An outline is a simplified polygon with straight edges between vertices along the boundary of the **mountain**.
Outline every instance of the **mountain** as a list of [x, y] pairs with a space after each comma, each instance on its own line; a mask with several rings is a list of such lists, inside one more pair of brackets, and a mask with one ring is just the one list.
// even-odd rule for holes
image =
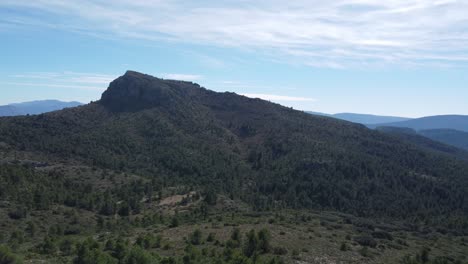
[[399, 122], [379, 124], [376, 124], [369, 126], [374, 128], [378, 126], [400, 127], [404, 127], [411, 128], [415, 130], [420, 130], [443, 129], [449, 129], [461, 131], [468, 132], [468, 116], [460, 115], [442, 115], [438, 116], [432, 116], [420, 118]]
[[13, 106], [9, 105], [3, 105], [5, 106], [0, 106], [0, 116], [12, 116], [21, 115], [21, 114], [17, 108]]
[[[254, 99], [227, 92], [217, 93], [190, 82], [161, 79], [130, 70], [111, 83], [99, 101], [82, 106], [32, 116], [0, 117], [0, 233], [6, 233], [0, 240], [6, 242], [33, 263], [96, 263], [89, 260], [99, 259], [106, 263], [281, 263], [294, 263], [299, 258], [315, 262], [316, 257], [338, 263], [351, 259], [353, 263], [392, 263], [427, 246], [431, 246], [431, 255], [438, 256], [449, 254], [453, 260], [459, 260], [465, 251], [460, 239], [467, 234], [468, 218], [468, 162], [451, 153], [423, 147], [362, 125], [322, 116], [311, 115], [259, 99]], [[432, 237], [440, 238], [439, 243], [433, 243]]]
[[427, 130], [417, 131], [411, 128], [389, 127], [377, 127], [376, 130], [389, 134], [409, 143], [414, 144], [429, 151], [435, 151], [442, 154], [454, 156], [463, 159], [468, 160], [468, 154], [465, 143], [468, 138], [466, 135], [467, 133], [454, 130]]
[[410, 120], [410, 118], [401, 117], [387, 116], [382, 116], [366, 114], [344, 113], [338, 113], [340, 114], [336, 114], [332, 115], [333, 117], [352, 122], [356, 123], [367, 124], [376, 124], [394, 122], [398, 122], [403, 121]]
[[[413, 185], [434, 184], [421, 179], [422, 175], [430, 175], [440, 181], [441, 188], [456, 188], [449, 193], [454, 193], [465, 191], [468, 168], [467, 164], [406, 144], [363, 126], [330, 118], [310, 115], [258, 99], [252, 99], [231, 93], [216, 93], [189, 82], [166, 80], [130, 71], [111, 83], [98, 102], [81, 107], [36, 116], [5, 119], [0, 122], [0, 136], [5, 143], [21, 150], [40, 153], [52, 159], [71, 159], [109, 169], [126, 171], [147, 177], [155, 177], [158, 181], [189, 184], [196, 186], [210, 186], [217, 190], [223, 190], [234, 197], [238, 197], [258, 208], [268, 208], [278, 201], [287, 206], [339, 209], [353, 214], [402, 216], [422, 210], [427, 214], [435, 214], [435, 208], [423, 208], [419, 201], [438, 199], [437, 211], [442, 210], [448, 214], [461, 210], [460, 203], [454, 203], [451, 197], [435, 197], [421, 189], [415, 192]], [[395, 194], [415, 200], [412, 204], [403, 206], [400, 200], [394, 200]], [[364, 197], [359, 192], [367, 188], [377, 189]], [[385, 208], [379, 207], [379, 203], [387, 204]], [[394, 185], [388, 185], [387, 181], [395, 181]]]
[[309, 111], [310, 114], [326, 116], [333, 117], [338, 119], [345, 120], [351, 122], [363, 124], [376, 124], [396, 122], [405, 121], [410, 120], [410, 118], [400, 117], [388, 116], [384, 116], [365, 114], [348, 113], [328, 114], [316, 112], [311, 112]]
[[74, 107], [82, 105], [81, 103], [77, 102], [64, 102], [56, 100], [43, 100], [39, 101], [35, 101], [9, 104], [9, 105], [0, 106], [0, 116], [9, 116], [26, 115], [28, 114], [33, 115], [59, 110], [66, 108]]
[[[436, 141], [459, 148], [467, 150], [468, 148], [468, 116], [458, 115], [454, 115], [432, 116], [414, 119], [400, 117], [382, 116], [368, 115], [348, 113], [343, 113], [331, 115], [315, 112], [307, 112], [312, 114], [332, 117], [352, 122], [363, 124], [371, 128], [380, 128], [381, 131], [392, 133], [399, 133], [401, 136], [401, 130], [393, 130], [390, 128], [397, 128], [408, 129], [405, 134], [407, 135], [409, 131], [432, 140]], [[420, 143], [425, 140], [418, 137], [413, 137], [413, 139]], [[441, 149], [439, 145], [437, 149]], [[433, 145], [432, 143], [428, 145]]]
[[433, 129], [429, 130], [422, 130], [418, 132], [420, 134], [424, 136], [433, 140], [437, 141], [463, 149], [468, 150], [468, 132], [466, 132], [450, 129]]

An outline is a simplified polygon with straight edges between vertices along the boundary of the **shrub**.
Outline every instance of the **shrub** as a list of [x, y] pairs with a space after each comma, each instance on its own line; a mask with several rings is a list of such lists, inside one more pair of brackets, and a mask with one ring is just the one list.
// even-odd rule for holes
[[215, 239], [215, 234], [213, 233], [209, 233], [208, 237], [207, 238], [207, 242], [213, 242]]
[[8, 247], [2, 246], [0, 244], [0, 263], [3, 264], [14, 264], [21, 263], [21, 262], [11, 251]]
[[268, 230], [267, 229], [263, 229], [258, 232], [258, 248], [261, 253], [266, 253], [270, 252], [271, 247], [270, 244], [271, 236]]
[[77, 235], [81, 233], [81, 227], [77, 225], [67, 225], [65, 229], [63, 233], [65, 234], [63, 235]]
[[168, 243], [167, 243], [163, 246], [163, 250], [167, 250], [171, 249], [171, 245]]
[[341, 251], [345, 251], [349, 250], [349, 249], [348, 245], [344, 242], [342, 244], [341, 242], [340, 249]]
[[117, 264], [117, 260], [113, 258], [107, 253], [101, 251], [97, 242], [92, 239], [88, 239], [80, 243], [77, 247], [75, 260], [74, 258], [73, 263], [76, 264]]
[[274, 247], [273, 250], [273, 254], [278, 255], [285, 255], [289, 252], [288, 251], [286, 248], [282, 247]]
[[295, 248], [292, 252], [292, 256], [294, 260], [295, 258], [297, 261], [300, 257], [300, 254], [298, 250], [296, 249]]
[[359, 253], [362, 255], [360, 256], [366, 257], [370, 257], [371, 255], [367, 246], [362, 247], [359, 251]]
[[242, 244], [242, 240], [240, 231], [238, 228], [234, 228], [231, 234], [231, 239], [226, 242], [226, 247], [231, 248], [239, 248]]
[[30, 220], [27, 224], [26, 231], [31, 237], [34, 237], [35, 236], [37, 231], [37, 227], [35, 223], [31, 221]]
[[18, 245], [23, 243], [25, 239], [24, 237], [24, 233], [21, 231], [17, 230], [11, 233], [9, 242], [13, 244], [14, 244]]
[[73, 249], [73, 241], [69, 239], [65, 239], [60, 243], [59, 248], [62, 253], [66, 255], [70, 255], [72, 253]]
[[25, 208], [19, 207], [9, 212], [8, 214], [11, 219], [18, 220], [26, 217], [27, 216], [27, 212]]
[[248, 257], [250, 257], [254, 255], [257, 250], [258, 244], [258, 237], [254, 230], [248, 231], [247, 238], [244, 249], [244, 254]]
[[39, 245], [39, 252], [46, 255], [55, 254], [57, 251], [57, 247], [55, 243], [52, 238], [48, 237], [45, 237], [43, 242]]
[[193, 245], [198, 245], [202, 244], [202, 232], [198, 229], [197, 229], [191, 234], [190, 239], [190, 243]]
[[376, 232], [372, 232], [372, 237], [378, 239], [382, 239], [391, 240], [389, 241], [393, 240], [393, 236], [389, 233], [384, 231], [374, 231]]
[[420, 255], [418, 257], [420, 261], [420, 262], [424, 264], [429, 262], [429, 249], [427, 248], [423, 248], [421, 251]]
[[170, 228], [174, 228], [179, 226], [179, 220], [177, 216], [174, 216], [171, 221], [170, 225], [169, 226]]
[[125, 264], [149, 264], [154, 263], [154, 259], [153, 258], [148, 252], [144, 251], [141, 247], [137, 246], [134, 246], [129, 253], [128, 258], [127, 256]]
[[160, 246], [161, 238], [162, 240], [161, 236], [159, 236], [155, 237], [154, 235], [150, 234], [146, 234], [143, 236], [141, 235], [137, 237], [136, 244], [142, 248], [145, 249], [155, 248], [159, 248]]
[[355, 241], [362, 246], [366, 247], [370, 247], [375, 248], [377, 246], [377, 242], [371, 237], [367, 236], [358, 236], [360, 237], [355, 237], [354, 240]]

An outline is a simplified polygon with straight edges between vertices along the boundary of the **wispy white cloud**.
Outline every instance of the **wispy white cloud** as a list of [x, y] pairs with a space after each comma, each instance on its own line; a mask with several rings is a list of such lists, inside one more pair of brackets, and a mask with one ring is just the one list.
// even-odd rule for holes
[[[289, 91], [297, 90], [299, 87], [280, 85], [273, 85], [261, 84], [253, 82], [245, 82], [237, 81], [225, 80], [216, 82], [208, 83], [209, 87], [216, 88], [220, 90], [233, 91], [241, 93], [251, 93], [253, 94], [258, 92], [251, 92], [253, 91], [274, 91], [278, 90]], [[260, 94], [261, 92], [257, 93]]]
[[25, 86], [46, 87], [55, 88], [76, 89], [102, 91], [105, 90], [110, 82], [118, 76], [111, 75], [88, 73], [72, 72], [32, 72], [28, 73], [17, 74], [9, 76], [9, 79], [14, 80], [9, 82], [2, 82], [2, 84], [14, 86]]
[[303, 97], [297, 97], [280, 95], [270, 94], [259, 94], [247, 93], [243, 93], [245, 94], [240, 94], [247, 97], [254, 98], [259, 98], [264, 100], [273, 101], [292, 102], [313, 102], [317, 101], [317, 100], [313, 98]]
[[161, 74], [161, 76], [162, 78], [175, 80], [192, 81], [196, 81], [202, 79], [202, 77], [201, 75], [191, 74], [170, 73], [165, 73]]
[[34, 82], [35, 83], [25, 82], [3, 82], [0, 84], [11, 86], [16, 86], [25, 87], [23, 86], [42, 88], [42, 87], [55, 88], [76, 89], [86, 90], [97, 91], [103, 91], [103, 87], [98, 87], [79, 85], [59, 84], [44, 83], [40, 83]]
[[[276, 60], [297, 62], [317, 67], [327, 67], [340, 68], [354, 66], [373, 67], [377, 65], [399, 64], [412, 65], [456, 65], [464, 62], [468, 51], [468, 1], [460, 0], [389, 0], [385, 1], [365, 0], [341, 0], [329, 1], [307, 0], [287, 1], [277, 0], [237, 1], [232, 0], [220, 1], [196, 1], [192, 2], [172, 0], [116, 0], [111, 3], [97, 0], [68, 1], [56, 0], [2, 0], [0, 7], [14, 8], [34, 12], [13, 12], [4, 16], [0, 22], [0, 29], [8, 25], [54, 27], [97, 36], [114, 36], [143, 39], [151, 41], [175, 41], [238, 48], [261, 53]], [[30, 17], [31, 13], [35, 13], [37, 17]]]

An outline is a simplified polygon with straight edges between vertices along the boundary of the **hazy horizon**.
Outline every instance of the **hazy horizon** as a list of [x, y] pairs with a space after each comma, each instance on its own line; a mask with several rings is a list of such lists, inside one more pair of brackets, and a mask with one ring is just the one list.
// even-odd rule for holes
[[[340, 112], [330, 113], [320, 112], [308, 109], [294, 109], [297, 110], [307, 112], [315, 114], [337, 115], [342, 114], [350, 114], [365, 115], [378, 116], [395, 117], [408, 118], [415, 119], [420, 118], [427, 117], [429, 116], [416, 116], [412, 117], [406, 116], [399, 116], [383, 114], [381, 115], [373, 113], [361, 113], [345, 111], [346, 112]], [[82, 102], [75, 100], [63, 100], [51, 98], [47, 98], [41, 99], [39, 97], [39, 99], [24, 101], [13, 102], [1, 104], [0, 105], [1, 106], [20, 104], [27, 103], [45, 101], [59, 101], [65, 103], [79, 103], [84, 105], [94, 101], [96, 101], [100, 99], [92, 100], [89, 102]], [[454, 113], [452, 114], [443, 114], [445, 115], [459, 115], [461, 114]], [[441, 116], [442, 114], [437, 114], [435, 115], [431, 115], [434, 116]], [[253, 98], [259, 98], [257, 97], [250, 97]]]

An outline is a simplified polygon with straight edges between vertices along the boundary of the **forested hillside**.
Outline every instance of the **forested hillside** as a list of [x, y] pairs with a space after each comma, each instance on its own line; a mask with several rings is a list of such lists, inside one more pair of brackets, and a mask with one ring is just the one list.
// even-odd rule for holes
[[[460, 144], [463, 140], [464, 135], [459, 133], [465, 133], [460, 131], [450, 132], [453, 130], [428, 130], [416, 131], [410, 128], [390, 127], [378, 127], [376, 130], [396, 137], [408, 143], [417, 145], [419, 147], [431, 152], [436, 152], [440, 154], [455, 157], [461, 159], [468, 160], [468, 152], [461, 147]], [[460, 138], [452, 137], [449, 135], [458, 135], [463, 136]], [[456, 143], [456, 142], [458, 142], [458, 147]]]
[[[80, 220], [72, 221], [64, 228], [74, 234], [92, 232], [80, 229], [79, 225], [98, 217], [101, 230], [116, 224], [113, 215], [130, 220], [130, 216], [148, 217], [148, 223], [167, 224], [178, 211], [167, 212], [160, 219], [152, 202], [182, 194], [185, 200], [179, 202], [193, 205], [196, 211], [190, 211], [185, 221], [207, 217], [219, 204], [218, 198], [223, 196], [223, 207], [235, 212], [245, 207], [255, 212], [276, 212], [280, 210], [331, 211], [382, 221], [403, 221], [414, 228], [425, 226], [458, 234], [466, 234], [468, 227], [468, 161], [418, 146], [363, 126], [326, 117], [315, 116], [261, 100], [248, 98], [231, 93], [217, 93], [188, 82], [165, 80], [130, 71], [111, 83], [101, 100], [84, 106], [35, 116], [0, 118], [0, 148], [2, 156], [0, 192], [1, 199], [9, 203], [10, 219], [28, 219], [27, 210], [58, 210], [63, 207], [81, 211], [80, 215], [90, 215]], [[271, 252], [254, 245], [252, 251], [243, 251], [244, 257]], [[253, 232], [247, 235], [254, 241], [267, 235]], [[86, 243], [83, 249], [94, 246]]]
[[[467, 202], [462, 199], [467, 189], [468, 164], [422, 150], [361, 126], [323, 117], [312, 116], [277, 105], [228, 93], [216, 93], [185, 82], [163, 80], [133, 72], [129, 72], [112, 83], [100, 101], [86, 106], [33, 117], [7, 118], [0, 123], [0, 135], [4, 143], [20, 150], [41, 153], [52, 159], [72, 159], [90, 165], [137, 174], [167, 184], [184, 183], [188, 185], [210, 187], [249, 202], [260, 210], [275, 206], [337, 209], [359, 215], [402, 217], [417, 213], [422, 215], [459, 214], [467, 210]], [[438, 187], [438, 192], [428, 191]], [[395, 196], [403, 198], [395, 200]]]

